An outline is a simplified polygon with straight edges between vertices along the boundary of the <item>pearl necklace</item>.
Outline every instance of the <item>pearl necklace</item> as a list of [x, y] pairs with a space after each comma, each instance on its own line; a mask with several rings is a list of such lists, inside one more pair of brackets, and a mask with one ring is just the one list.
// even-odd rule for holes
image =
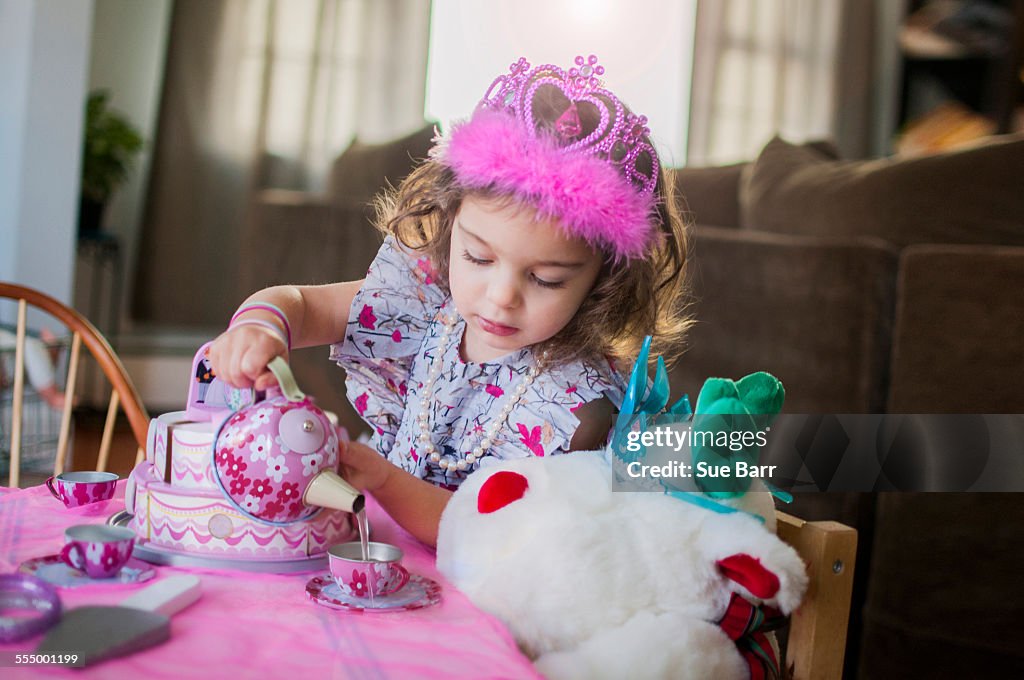
[[418, 418], [419, 431], [418, 441], [421, 448], [439, 467], [446, 470], [450, 468], [465, 470], [485, 455], [494, 442], [495, 437], [529, 386], [535, 379], [541, 370], [539, 362], [530, 367], [527, 373], [501, 410], [499, 417], [492, 421], [478, 443], [463, 460], [453, 461], [443, 459], [431, 440], [431, 431], [428, 412], [432, 401], [435, 384], [440, 374], [444, 356], [448, 349], [449, 340], [457, 320], [457, 316], [453, 315], [446, 318], [443, 331], [429, 370], [428, 379], [423, 389]]

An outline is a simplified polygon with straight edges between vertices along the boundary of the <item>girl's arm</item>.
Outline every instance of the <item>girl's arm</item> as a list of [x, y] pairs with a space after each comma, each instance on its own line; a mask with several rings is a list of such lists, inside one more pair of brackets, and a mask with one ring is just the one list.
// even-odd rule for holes
[[[362, 285], [362, 280], [317, 286], [277, 286], [264, 289], [250, 296], [243, 304], [268, 303], [279, 308], [288, 320], [293, 348], [298, 348], [328, 344], [342, 339], [345, 331], [352, 300]], [[210, 350], [210, 359], [217, 376], [236, 387], [264, 389], [274, 383], [274, 378], [266, 369], [267, 363], [276, 356], [287, 356], [287, 347], [279, 335], [264, 326], [244, 324], [228, 330], [216, 339]], [[271, 323], [284, 330], [283, 324], [274, 312], [256, 308], [244, 311], [237, 319], [255, 319]]]
[[580, 420], [580, 424], [574, 434], [569, 447], [571, 451], [595, 450], [604, 447], [607, 442], [609, 433], [613, 425], [613, 417], [616, 409], [607, 398], [602, 398], [583, 405], [575, 411], [576, 417]]
[[[288, 317], [292, 332], [292, 346], [296, 348], [324, 345], [339, 341], [344, 335], [353, 298], [362, 286], [363, 280], [315, 286], [281, 286], [265, 289], [251, 296], [245, 303], [267, 301], [264, 295], [270, 295], [281, 300], [283, 304], [277, 304]], [[269, 314], [261, 310], [253, 310], [251, 314]]]
[[376, 451], [365, 445], [357, 442], [349, 442], [342, 454], [342, 476], [352, 485], [366, 492], [371, 493], [385, 511], [402, 527], [420, 541], [431, 546], [436, 545], [440, 517], [452, 493], [414, 476], [389, 462]]

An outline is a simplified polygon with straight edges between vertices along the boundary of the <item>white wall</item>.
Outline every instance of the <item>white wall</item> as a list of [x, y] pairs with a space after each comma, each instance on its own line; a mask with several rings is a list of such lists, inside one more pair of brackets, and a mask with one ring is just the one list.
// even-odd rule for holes
[[605, 68], [604, 83], [635, 112], [648, 117], [653, 140], [665, 167], [685, 162], [696, 6], [696, 0], [474, 0], [433, 0], [432, 8], [426, 115], [445, 124], [469, 115], [495, 77], [508, 72], [508, 66], [522, 55], [534, 66], [548, 62], [567, 69], [576, 55], [596, 54]]
[[21, 162], [25, 121], [26, 117], [31, 24], [33, 19], [32, 7], [26, 3], [9, 0], [0, 0], [0, 90], [6, 94], [0, 98], [0, 280], [15, 279], [18, 241], [16, 228], [21, 202]]
[[104, 229], [120, 238], [124, 266], [122, 291], [124, 296], [118, 303], [117, 314], [122, 315], [134, 277], [137, 252], [155, 139], [172, 5], [171, 0], [95, 0], [88, 86], [89, 90], [109, 89], [111, 107], [123, 114], [138, 128], [144, 140], [144, 147], [128, 180], [114, 195], [104, 217]]
[[71, 302], [78, 203], [82, 129], [93, 0], [0, 0], [0, 107], [0, 278], [38, 288], [64, 301]]

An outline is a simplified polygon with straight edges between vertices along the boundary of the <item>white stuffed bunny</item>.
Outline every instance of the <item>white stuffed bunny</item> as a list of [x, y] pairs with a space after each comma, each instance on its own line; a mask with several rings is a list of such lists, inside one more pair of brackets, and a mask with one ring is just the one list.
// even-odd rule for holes
[[612, 493], [610, 470], [602, 452], [581, 452], [560, 456], [509, 461], [483, 468], [468, 478], [453, 496], [441, 519], [436, 560], [442, 573], [479, 606], [503, 620], [542, 673], [551, 678], [669, 678], [722, 679], [751, 677], [750, 658], [776, 654], [766, 643], [755, 649], [744, 643], [765, 639], [761, 634], [742, 636], [746, 624], [760, 620], [759, 603], [789, 615], [799, 603], [807, 585], [806, 569], [794, 550], [774, 536], [773, 504], [767, 493], [746, 493], [741, 502], [770, 521], [768, 527], [748, 511], [723, 514], [659, 493]]

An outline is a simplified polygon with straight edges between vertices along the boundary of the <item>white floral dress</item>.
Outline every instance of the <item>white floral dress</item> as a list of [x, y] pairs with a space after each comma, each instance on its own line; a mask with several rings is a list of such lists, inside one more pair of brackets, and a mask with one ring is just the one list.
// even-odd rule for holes
[[486, 429], [501, 411], [536, 360], [528, 347], [485, 363], [464, 362], [458, 353], [466, 323], [460, 317], [451, 332], [428, 410], [432, 443], [450, 466], [444, 469], [426, 455], [418, 444], [420, 403], [430, 367], [444, 334], [444, 320], [455, 311], [450, 297], [437, 285], [430, 259], [408, 252], [389, 236], [381, 247], [351, 308], [344, 340], [331, 346], [331, 358], [347, 371], [347, 395], [359, 414], [374, 430], [372, 445], [394, 464], [422, 479], [453, 489], [475, 469], [505, 459], [566, 453], [579, 421], [573, 412], [585, 403], [607, 396], [614, 405], [620, 404], [626, 382], [610, 363], [571, 362], [539, 372], [508, 416], [483, 457], [461, 471], [454, 466], [478, 446]]

